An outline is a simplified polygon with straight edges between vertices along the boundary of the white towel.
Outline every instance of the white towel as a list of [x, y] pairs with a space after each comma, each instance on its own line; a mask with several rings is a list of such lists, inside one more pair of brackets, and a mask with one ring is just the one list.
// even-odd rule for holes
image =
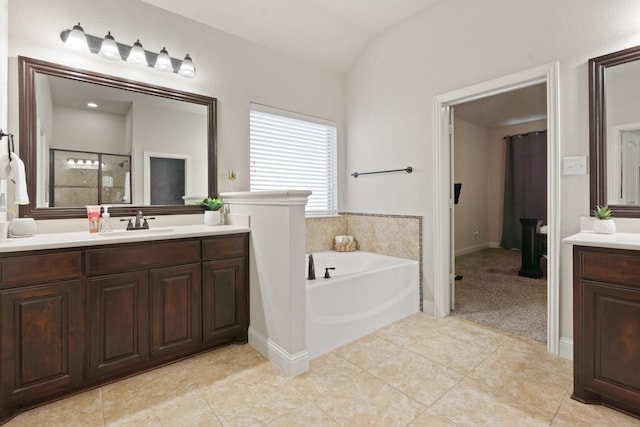
[[10, 161], [8, 153], [0, 154], [0, 179], [7, 179], [16, 184], [14, 192], [15, 204], [21, 205], [25, 205], [29, 204], [29, 199], [27, 191], [25, 170], [23, 161], [15, 153], [11, 153], [11, 159]]

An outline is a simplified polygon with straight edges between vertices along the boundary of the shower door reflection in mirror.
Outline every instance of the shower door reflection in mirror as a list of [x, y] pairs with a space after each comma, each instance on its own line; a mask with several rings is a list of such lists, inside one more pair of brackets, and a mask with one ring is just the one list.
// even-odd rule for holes
[[48, 189], [49, 189], [49, 207], [64, 207], [103, 204], [112, 205], [131, 204], [131, 157], [127, 155], [119, 155], [100, 153], [50, 149], [50, 173]]

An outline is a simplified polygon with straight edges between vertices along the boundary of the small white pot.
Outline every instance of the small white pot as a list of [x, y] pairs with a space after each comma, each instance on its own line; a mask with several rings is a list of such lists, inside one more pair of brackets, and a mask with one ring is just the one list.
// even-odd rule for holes
[[212, 226], [221, 224], [222, 220], [221, 212], [218, 209], [217, 211], [205, 210], [204, 213], [204, 225]]
[[593, 231], [598, 234], [614, 234], [616, 230], [616, 226], [613, 219], [607, 219], [601, 220], [596, 218], [593, 223]]

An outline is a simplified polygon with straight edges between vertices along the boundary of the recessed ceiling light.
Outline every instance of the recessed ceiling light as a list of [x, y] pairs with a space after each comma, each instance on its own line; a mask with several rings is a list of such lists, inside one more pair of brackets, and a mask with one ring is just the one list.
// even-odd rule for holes
[[88, 102], [87, 105], [88, 107], [92, 108], [96, 108], [99, 106], [96, 103], [92, 102]]

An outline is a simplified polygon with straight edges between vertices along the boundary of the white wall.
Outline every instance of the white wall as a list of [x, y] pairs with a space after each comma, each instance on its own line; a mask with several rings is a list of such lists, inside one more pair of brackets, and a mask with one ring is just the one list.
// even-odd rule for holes
[[59, 149], [117, 154], [128, 154], [125, 150], [126, 117], [123, 115], [70, 107], [53, 104], [52, 115], [52, 121], [53, 125], [51, 138], [49, 142], [50, 148]]
[[[8, 76], [7, 72], [8, 62], [8, 12], [8, 0], [0, 0], [0, 127], [7, 133], [7, 113], [8, 109], [7, 82]], [[2, 152], [2, 148], [0, 148], [0, 152]]]
[[[433, 212], [434, 187], [432, 181], [433, 97], [445, 93], [556, 61], [560, 62], [560, 156], [588, 155], [588, 58], [640, 44], [640, 2], [629, 0], [482, 0], [449, 0], [439, 2], [380, 36], [368, 47], [348, 73], [347, 82], [347, 115], [349, 119], [347, 157], [347, 171], [414, 166], [414, 174], [385, 175], [374, 179], [347, 180], [346, 187], [348, 197], [345, 210], [355, 212], [417, 214], [429, 218]], [[565, 237], [579, 231], [579, 216], [589, 214], [589, 184], [588, 175], [561, 177], [561, 236]], [[561, 260], [561, 337], [572, 337], [571, 304], [571, 259], [565, 256]], [[433, 255], [429, 242], [433, 241], [433, 229], [424, 227], [424, 293], [426, 302], [433, 301]], [[385, 197], [385, 204], [378, 203], [381, 196]]]
[[[17, 88], [17, 56], [21, 55], [185, 91], [207, 95], [218, 98], [218, 192], [245, 190], [249, 189], [249, 102], [255, 102], [335, 121], [338, 126], [339, 153], [343, 153], [344, 133], [344, 76], [304, 63], [263, 47], [136, 0], [112, 0], [105, 2], [78, 0], [9, 0], [9, 42], [8, 53], [11, 69], [9, 85], [9, 120], [12, 128], [17, 130], [18, 112]], [[81, 23], [87, 34], [102, 36], [109, 30], [117, 40], [130, 45], [139, 38], [145, 49], [158, 52], [164, 45], [172, 57], [181, 58], [188, 52], [193, 59], [197, 72], [196, 79], [186, 79], [179, 76], [129, 66], [125, 63], [108, 61], [96, 55], [75, 53], [65, 48], [60, 39], [60, 32], [73, 26], [77, 21]], [[234, 182], [227, 179], [227, 171], [231, 169], [235, 170], [237, 178]], [[3, 62], [7, 55], [1, 55]]]
[[148, 152], [156, 154], [177, 155], [183, 155], [187, 156], [186, 196], [199, 196], [203, 198], [208, 196], [207, 173], [207, 158], [206, 151], [202, 153], [202, 144], [193, 143], [206, 140], [206, 129], [203, 125], [206, 120], [206, 110], [203, 106], [203, 115], [166, 109], [136, 103], [133, 107], [133, 143], [132, 158], [134, 174], [133, 180], [135, 190], [133, 195], [135, 204], [144, 204], [144, 195], [142, 191], [142, 184], [146, 173], [144, 165], [144, 153]]

